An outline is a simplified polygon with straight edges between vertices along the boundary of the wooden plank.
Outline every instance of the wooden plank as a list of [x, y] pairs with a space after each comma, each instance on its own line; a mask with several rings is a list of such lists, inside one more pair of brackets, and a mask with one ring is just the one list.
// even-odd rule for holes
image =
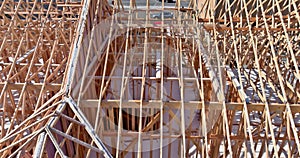
[[[286, 104], [278, 103], [269, 103], [269, 107], [272, 112], [281, 112], [285, 110], [286, 106]], [[201, 109], [202, 107], [202, 102], [200, 101], [193, 101], [189, 102], [184, 102], [186, 110], [187, 109]], [[247, 108], [251, 111], [263, 111], [265, 105], [262, 103], [249, 103], [248, 105], [247, 103]], [[98, 103], [98, 100], [94, 100], [90, 99], [91, 100], [81, 100], [83, 107], [81, 108], [96, 108]], [[230, 103], [226, 103], [227, 109], [230, 110], [238, 110], [242, 111], [243, 109], [243, 103], [228, 102]], [[221, 106], [222, 104], [218, 102], [204, 102], [205, 106], [206, 109], [217, 110], [222, 108]], [[120, 103], [118, 100], [111, 100], [106, 102], [102, 102], [102, 106], [103, 108], [107, 108], [111, 107], [114, 108], [118, 108]], [[166, 107], [173, 109], [177, 109], [180, 108], [180, 102], [176, 101], [171, 101], [173, 102], [164, 102], [162, 106]], [[143, 102], [143, 108], [148, 108], [159, 109], [160, 105], [159, 101], [155, 102]], [[126, 102], [122, 102], [122, 107], [125, 108], [139, 108], [139, 103], [138, 105], [136, 101], [130, 101]], [[290, 104], [293, 113], [295, 113], [300, 112], [300, 107], [296, 104]]]

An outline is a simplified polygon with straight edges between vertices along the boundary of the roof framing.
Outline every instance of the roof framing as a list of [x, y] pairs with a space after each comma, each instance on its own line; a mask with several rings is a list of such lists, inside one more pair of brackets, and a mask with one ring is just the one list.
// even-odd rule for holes
[[[112, 2], [105, 0], [73, 2], [69, 1], [15, 1], [5, 0], [0, 2], [0, 127], [0, 152], [1, 156], [46, 157], [86, 156], [95, 157], [189, 157], [193, 156], [208, 157], [216, 157], [223, 156], [238, 157], [247, 155], [253, 157], [298, 157], [300, 149], [299, 134], [300, 72], [299, 34], [300, 18], [299, 13], [300, 1], [296, 0], [179, 0], [172, 6], [164, 2], [159, 6], [154, 6], [151, 0], [147, 0], [144, 6], [140, 6], [139, 1], [131, 0], [129, 4], [120, 0]], [[174, 13], [172, 18], [153, 19], [152, 15], [163, 12]]]

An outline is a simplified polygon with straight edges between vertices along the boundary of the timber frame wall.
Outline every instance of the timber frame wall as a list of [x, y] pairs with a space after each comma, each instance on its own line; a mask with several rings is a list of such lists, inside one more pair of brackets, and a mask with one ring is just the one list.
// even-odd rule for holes
[[[139, 6], [139, 1], [133, 0], [129, 2], [100, 0], [66, 1], [61, 0], [47, 1], [24, 1], [2, 0], [0, 4], [0, 151], [1, 157], [217, 157], [223, 156], [234, 157], [300, 157], [300, 144], [299, 140], [300, 120], [300, 48], [299, 36], [300, 18], [299, 14], [300, 0], [178, 0], [172, 6], [164, 2], [154, 6], [153, 0], [145, 0], [145, 6]], [[171, 13], [172, 17], [152, 18], [162, 12], [166, 14]]]

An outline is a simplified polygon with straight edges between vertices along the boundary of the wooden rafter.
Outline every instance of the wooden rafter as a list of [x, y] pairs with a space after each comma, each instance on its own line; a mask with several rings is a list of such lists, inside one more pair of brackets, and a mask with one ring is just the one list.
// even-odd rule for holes
[[254, 157], [298, 157], [300, 149], [299, 133], [300, 93], [300, 66], [299, 34], [300, 18], [299, 14], [300, 0], [178, 0], [174, 3], [136, 0], [125, 1], [119, 0], [85, 0], [76, 2], [59, 0], [37, 1], [21, 1], [5, 0], [0, 3], [0, 155], [4, 157], [28, 157], [32, 156], [41, 157], [160, 157], [218, 157], [222, 156], [237, 157], [245, 156]]

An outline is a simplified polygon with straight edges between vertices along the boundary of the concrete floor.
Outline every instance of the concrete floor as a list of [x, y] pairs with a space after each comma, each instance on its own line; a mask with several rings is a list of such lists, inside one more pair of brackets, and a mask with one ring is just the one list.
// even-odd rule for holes
[[[160, 6], [163, 4], [157, 0], [149, 0], [150, 6]], [[145, 0], [136, 0], [137, 7], [142, 6], [146, 6], [146, 2], [148, 1]], [[189, 4], [190, 0], [181, 0], [181, 6], [187, 7]], [[122, 0], [124, 6], [129, 6], [130, 2], [130, 0]], [[165, 1], [164, 5], [170, 7], [175, 6], [175, 3], [166, 3]], [[113, 0], [108, 0], [108, 1], [111, 5], [111, 1]], [[175, 1], [177, 0], [173, 0]]]

